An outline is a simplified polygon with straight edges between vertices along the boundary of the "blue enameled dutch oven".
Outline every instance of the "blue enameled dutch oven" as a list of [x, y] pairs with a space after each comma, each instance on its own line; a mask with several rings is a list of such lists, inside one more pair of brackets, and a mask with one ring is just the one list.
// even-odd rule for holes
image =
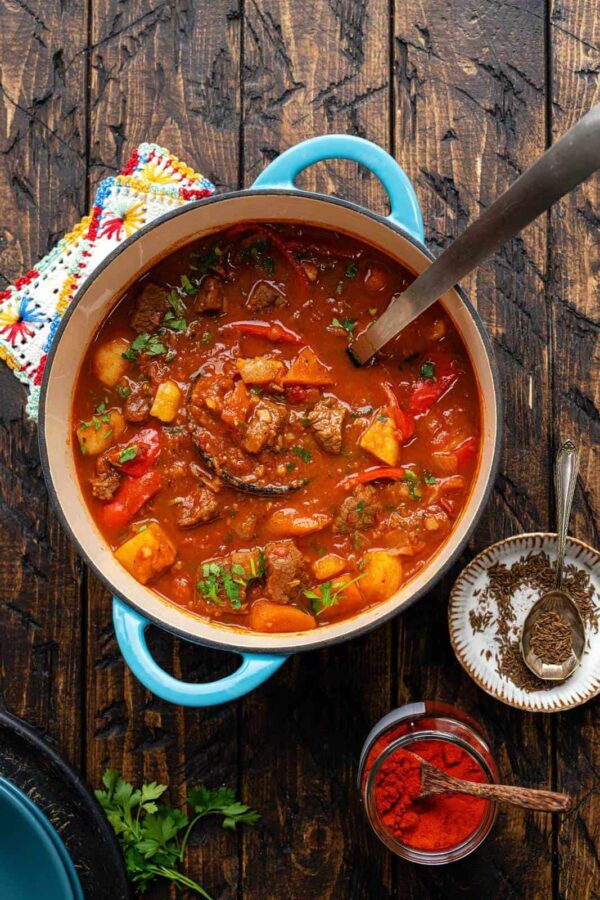
[[[424, 570], [386, 601], [349, 619], [302, 633], [258, 634], [208, 621], [170, 603], [133, 579], [117, 562], [90, 517], [78, 485], [71, 443], [71, 400], [82, 357], [98, 326], [126, 289], [163, 258], [186, 243], [245, 221], [292, 222], [315, 225], [353, 236], [389, 255], [417, 274], [423, 271], [433, 258], [425, 247], [422, 217], [412, 184], [395, 160], [379, 147], [355, 136], [334, 135], [315, 138], [291, 148], [270, 164], [249, 190], [222, 195], [179, 208], [152, 222], [118, 247], [85, 282], [61, 323], [46, 367], [41, 396], [40, 429], [41, 451], [46, 481], [64, 525], [82, 556], [114, 594], [114, 624], [120, 648], [131, 670], [151, 692], [174, 703], [191, 706], [219, 704], [240, 697], [261, 684], [280, 667], [291, 653], [312, 649], [360, 635], [382, 623], [424, 595], [458, 557], [486, 504], [498, 463], [501, 420], [499, 386], [491, 345], [478, 315], [460, 289], [451, 290], [441, 299], [468, 349], [478, 379], [482, 404], [482, 448], [478, 472], [467, 504], [445, 544]], [[162, 670], [150, 655], [145, 639], [145, 630], [151, 621], [190, 641], [240, 653], [243, 663], [235, 673], [209, 684], [183, 683]], [[307, 166], [331, 158], [350, 159], [368, 168], [380, 179], [389, 197], [391, 212], [386, 218], [343, 200], [297, 189], [294, 180]]]

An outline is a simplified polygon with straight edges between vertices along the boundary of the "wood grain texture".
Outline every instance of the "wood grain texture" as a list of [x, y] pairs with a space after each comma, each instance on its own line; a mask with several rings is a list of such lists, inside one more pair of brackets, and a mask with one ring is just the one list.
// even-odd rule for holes
[[[223, 187], [237, 187], [240, 108], [239, 97], [240, 12], [236, 2], [217, 1], [208, 8], [191, 2], [159, 3], [98, 0], [93, 5], [91, 68], [90, 176], [93, 183], [121, 166], [133, 148], [142, 141], [159, 143]], [[123, 662], [113, 634], [110, 598], [90, 575], [88, 599], [87, 746], [87, 778], [93, 784], [98, 784], [103, 770], [110, 765], [134, 780], [149, 779], [169, 784], [169, 800], [183, 807], [187, 785], [202, 784], [213, 788], [223, 783], [236, 787], [238, 776], [237, 710], [233, 705], [205, 711], [186, 711], [158, 700], [140, 686]], [[237, 837], [209, 823], [192, 839], [185, 870], [219, 898], [237, 897], [239, 847]], [[194, 681], [209, 681], [236, 667], [231, 657], [184, 644], [163, 633], [155, 633], [150, 644], [157, 660], [175, 676]], [[170, 896], [168, 887], [161, 887], [152, 896]]]
[[[396, 3], [394, 47], [396, 156], [413, 180], [423, 209], [428, 243], [438, 253], [489, 205], [545, 148], [544, 2], [410, 1]], [[547, 310], [543, 301], [547, 246], [547, 223], [541, 218], [463, 283], [492, 337], [504, 390], [504, 445], [497, 487], [470, 546], [470, 554], [509, 534], [538, 529], [549, 516], [548, 470], [549, 458], [548, 422], [550, 398]], [[504, 781], [529, 786], [548, 786], [551, 779], [550, 722], [526, 716], [488, 699], [461, 670], [447, 642], [447, 597], [460, 566], [433, 593], [399, 620], [399, 703], [431, 697], [453, 703], [468, 712], [488, 730]], [[494, 836], [471, 859], [449, 867], [425, 869], [400, 863], [398, 875], [403, 897], [450, 896], [481, 897], [483, 887], [493, 897], [548, 897], [552, 891], [551, 818], [531, 812], [501, 809]]]
[[[81, 709], [80, 659], [81, 645], [80, 567], [52, 512], [41, 475], [35, 426], [25, 418], [23, 389], [2, 364], [0, 374], [0, 672], [2, 696], [8, 708], [56, 739], [69, 760], [80, 765]], [[85, 109], [81, 104], [85, 73], [86, 4], [76, 1], [65, 7], [10, 2], [3, 5], [0, 34], [0, 277], [3, 287], [32, 266], [82, 214], [85, 195]]]
[[[600, 510], [600, 302], [600, 179], [597, 174], [554, 208], [551, 215], [552, 243], [552, 263], [549, 273], [549, 295], [552, 306], [553, 388], [553, 417], [555, 446], [570, 436], [581, 449], [581, 463], [571, 532], [596, 547], [600, 544], [598, 527]], [[559, 717], [557, 728], [557, 786], [575, 795], [575, 812], [562, 820], [557, 842], [559, 861], [558, 889], [560, 897], [576, 900], [600, 897], [600, 808], [598, 802], [600, 759], [600, 718], [598, 701]], [[552, 73], [551, 136], [555, 141], [589, 108], [600, 101], [600, 22], [597, 8], [580, 0], [553, 3], [550, 20], [550, 60]]]
[[[262, 828], [244, 833], [242, 896], [250, 898], [280, 898], [283, 884], [286, 897], [364, 899], [393, 897], [392, 860], [366, 829], [355, 784], [357, 761], [363, 739], [371, 726], [389, 708], [392, 690], [391, 655], [393, 627], [388, 625], [362, 640], [294, 658], [262, 689], [244, 700], [241, 733], [242, 793], [265, 812]], [[282, 0], [246, 0], [244, 25], [243, 106], [244, 181], [247, 186], [275, 156], [298, 141], [322, 133], [347, 132], [361, 135], [389, 147], [389, 105], [388, 8], [382, 0], [286, 2]], [[383, 192], [375, 179], [352, 164], [327, 162], [304, 174], [301, 185], [337, 194], [383, 211]]]

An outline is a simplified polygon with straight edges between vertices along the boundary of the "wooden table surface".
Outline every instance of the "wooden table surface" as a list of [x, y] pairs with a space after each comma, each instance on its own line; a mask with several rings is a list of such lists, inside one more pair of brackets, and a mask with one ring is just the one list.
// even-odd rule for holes
[[[186, 867], [217, 898], [352, 898], [599, 898], [600, 728], [598, 701], [556, 716], [523, 714], [490, 699], [464, 675], [449, 645], [446, 620], [448, 590], [460, 566], [428, 597], [395, 621], [362, 639], [290, 660], [270, 682], [240, 702], [199, 713], [173, 707], [149, 695], [127, 671], [114, 640], [109, 597], [78, 559], [55, 520], [41, 476], [35, 427], [24, 415], [24, 388], [0, 365], [0, 679], [6, 706], [48, 734], [94, 787], [108, 765], [131, 777], [169, 782], [172, 802], [184, 802], [186, 784], [232, 785], [265, 815], [260, 826], [233, 836], [209, 825], [193, 842]], [[99, 179], [118, 169], [139, 141], [159, 142], [208, 175], [222, 191], [250, 184], [268, 162], [301, 138], [328, 132], [360, 134], [390, 150], [412, 178], [422, 205], [429, 247], [438, 252], [584, 111], [600, 99], [597, 4], [588, 0], [172, 0], [1, 0], [0, 16], [0, 280], [5, 286], [43, 255], [88, 208]], [[580, 187], [465, 283], [494, 341], [505, 393], [505, 439], [496, 489], [465, 559], [492, 541], [514, 533], [545, 528], [552, 516], [551, 462], [559, 441], [571, 435], [583, 448], [572, 533], [597, 545], [600, 508], [598, 378], [600, 181]], [[355, 781], [358, 752], [371, 725], [392, 707], [427, 697], [459, 704], [487, 727], [505, 780], [566, 790], [576, 797], [574, 812], [560, 819], [502, 809], [492, 838], [468, 861], [437, 869], [412, 866], [390, 856], [369, 831], [358, 803]], [[162, 633], [151, 642], [158, 660], [176, 674], [200, 681], [234, 669], [233, 657], [181, 643]], [[303, 181], [383, 211], [383, 192], [374, 179], [350, 164], [322, 164]]]

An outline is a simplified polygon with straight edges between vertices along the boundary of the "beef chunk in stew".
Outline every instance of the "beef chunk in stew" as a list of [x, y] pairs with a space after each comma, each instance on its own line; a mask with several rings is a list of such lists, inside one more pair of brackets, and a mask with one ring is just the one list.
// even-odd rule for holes
[[162, 322], [165, 313], [169, 308], [168, 294], [166, 290], [155, 284], [147, 284], [138, 297], [130, 321], [131, 328], [140, 333], [148, 333], [154, 331]]
[[280, 431], [288, 419], [288, 412], [283, 406], [262, 398], [256, 406], [248, 423], [247, 430], [242, 441], [242, 448], [250, 453], [259, 453], [266, 447], [273, 446]]
[[121, 481], [121, 477], [119, 473], [110, 467], [107, 471], [103, 471], [90, 479], [91, 492], [95, 498], [103, 501], [107, 501], [111, 499], [119, 488]]
[[130, 393], [126, 399], [123, 408], [123, 414], [127, 422], [138, 423], [143, 422], [149, 417], [154, 397], [154, 392], [148, 382], [137, 382], [130, 385]]
[[373, 526], [381, 509], [381, 505], [378, 498], [376, 488], [370, 485], [359, 485], [353, 493], [342, 502], [334, 522], [334, 531], [341, 533], [350, 533], [358, 529], [365, 529]]
[[280, 603], [289, 603], [299, 595], [305, 582], [305, 563], [302, 555], [292, 540], [279, 541], [266, 543], [265, 551], [266, 591], [272, 601]]
[[206, 276], [202, 281], [199, 290], [194, 299], [194, 308], [196, 312], [217, 313], [225, 311], [225, 300], [224, 289], [222, 280], [214, 276]]
[[335, 397], [328, 397], [317, 402], [307, 417], [311, 424], [317, 442], [326, 452], [338, 454], [342, 451], [342, 430], [346, 412], [345, 408]]
[[218, 517], [219, 513], [219, 504], [217, 498], [214, 493], [204, 486], [200, 486], [193, 491], [188, 495], [177, 505], [176, 520], [178, 525], [182, 528], [189, 528], [209, 522]]
[[261, 280], [254, 288], [251, 292], [245, 305], [250, 309], [256, 312], [262, 312], [267, 309], [274, 307], [280, 307], [286, 305], [286, 299], [277, 289], [267, 282]]

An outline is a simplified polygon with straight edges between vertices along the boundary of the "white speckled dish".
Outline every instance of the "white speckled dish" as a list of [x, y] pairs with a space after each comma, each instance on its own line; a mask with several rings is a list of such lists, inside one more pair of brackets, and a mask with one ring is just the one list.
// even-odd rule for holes
[[[552, 562], [556, 559], [556, 534], [536, 533], [508, 538], [491, 546], [481, 553], [462, 571], [451, 592], [449, 608], [449, 627], [451, 641], [457, 657], [467, 672], [481, 688], [502, 702], [520, 709], [541, 712], [558, 712], [580, 705], [600, 693], [600, 631], [595, 632], [586, 625], [586, 646], [580, 667], [567, 680], [548, 689], [529, 692], [515, 686], [510, 680], [498, 673], [496, 656], [498, 649], [493, 622], [474, 634], [469, 617], [470, 611], [480, 611], [480, 595], [488, 583], [487, 569], [498, 561], [509, 566], [530, 552], [546, 552]], [[584, 543], [568, 537], [565, 561], [566, 565], [572, 563], [589, 574], [595, 591], [594, 600], [600, 614], [600, 553]], [[532, 603], [540, 597], [540, 592], [529, 589], [518, 589], [513, 602], [516, 614], [513, 633], [516, 638]], [[486, 601], [488, 607], [496, 615], [497, 607], [493, 601]]]

